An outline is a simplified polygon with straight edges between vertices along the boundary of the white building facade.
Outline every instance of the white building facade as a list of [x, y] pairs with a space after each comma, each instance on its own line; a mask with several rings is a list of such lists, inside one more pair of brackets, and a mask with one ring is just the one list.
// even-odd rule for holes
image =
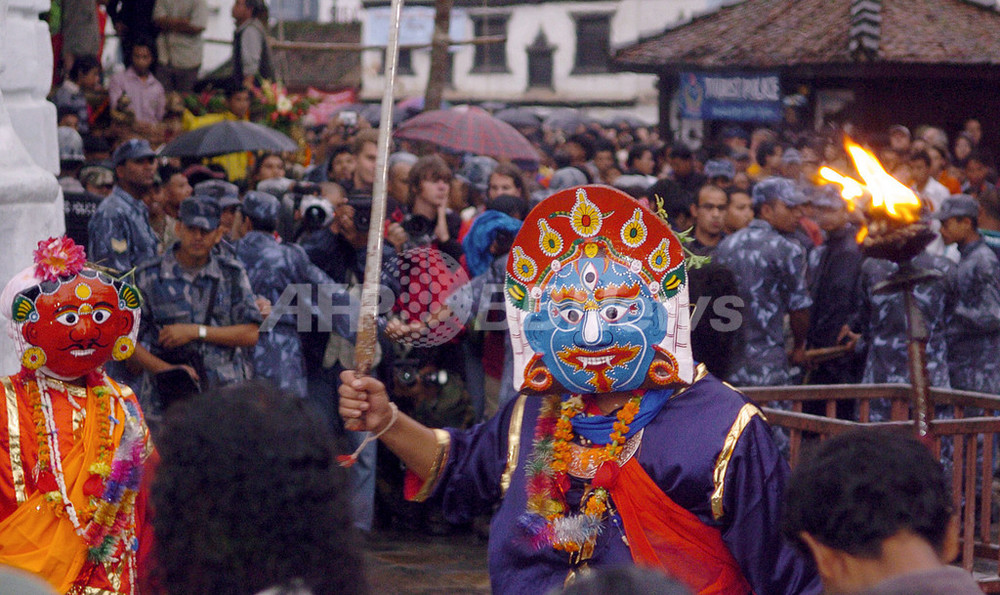
[[[655, 76], [613, 72], [609, 58], [614, 49], [663, 31], [666, 27], [719, 4], [717, 0], [631, 0], [561, 1], [455, 0], [450, 31], [451, 39], [463, 40], [492, 35], [506, 35], [506, 42], [487, 45], [460, 45], [451, 47], [450, 83], [443, 96], [453, 102], [499, 101], [513, 104], [630, 107], [635, 111], [648, 111], [655, 122], [656, 102]], [[403, 97], [423, 95], [430, 68], [430, 49], [413, 49], [401, 53], [396, 96]], [[384, 87], [383, 51], [369, 50], [362, 53], [362, 99], [378, 100]], [[385, 43], [384, 26], [374, 27], [374, 17], [389, 12], [386, 0], [363, 0], [366, 17], [362, 27], [365, 44]], [[413, 29], [432, 29], [433, 0], [407, 2], [403, 13], [424, 10], [423, 23], [411, 24]], [[420, 41], [416, 32], [410, 40]]]

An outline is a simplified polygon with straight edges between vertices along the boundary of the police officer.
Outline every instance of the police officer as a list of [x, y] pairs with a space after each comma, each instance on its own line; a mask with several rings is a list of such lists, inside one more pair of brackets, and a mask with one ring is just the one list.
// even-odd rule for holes
[[235, 247], [230, 240], [235, 239], [233, 230], [237, 211], [241, 204], [239, 186], [226, 181], [217, 179], [210, 179], [197, 183], [193, 188], [193, 193], [200, 196], [209, 197], [215, 200], [220, 208], [220, 223], [221, 237], [215, 248], [218, 254], [232, 258], [236, 258]]
[[[298, 284], [298, 300], [309, 298], [318, 291], [333, 291], [334, 280], [310, 262], [304, 250], [299, 245], [282, 243], [275, 236], [280, 204], [277, 198], [264, 192], [249, 191], [244, 198], [235, 229], [240, 238], [235, 244], [236, 254], [245, 267], [253, 290], [257, 296], [266, 298], [273, 304], [278, 304], [283, 293]], [[281, 388], [304, 398], [307, 394], [306, 372], [301, 340], [297, 331], [298, 320], [290, 313], [282, 315], [276, 312], [280, 319], [266, 331], [262, 331], [254, 352], [255, 375], [272, 380]], [[346, 311], [347, 297], [344, 292], [337, 292], [332, 296], [340, 314], [333, 317], [333, 331], [346, 338], [350, 333], [350, 321]], [[301, 284], [310, 286], [310, 296], [303, 296]]]
[[[252, 377], [252, 363], [249, 349], [256, 346], [261, 319], [246, 272], [239, 262], [214, 253], [213, 248], [221, 236], [218, 204], [210, 198], [196, 195], [182, 202], [175, 230], [181, 241], [157, 259], [139, 268], [136, 273], [136, 284], [144, 296], [142, 324], [134, 358], [151, 375], [182, 364], [199, 380], [201, 389], [210, 389]], [[143, 389], [144, 407], [152, 404], [148, 383]]]
[[157, 258], [159, 240], [150, 223], [148, 209], [140, 199], [153, 185], [156, 173], [155, 154], [145, 139], [134, 139], [125, 142], [117, 148], [112, 157], [117, 182], [108, 197], [101, 202], [88, 225], [89, 244], [87, 253], [94, 263], [124, 273], [145, 262]]
[[[907, 354], [907, 325], [903, 295], [899, 293], [875, 293], [874, 288], [898, 269], [898, 264], [882, 259], [868, 258], [863, 261], [858, 284], [856, 313], [850, 325], [851, 329], [861, 337], [856, 351], [867, 350], [861, 383], [910, 383]], [[926, 351], [926, 365], [930, 384], [935, 387], [950, 388], [947, 359], [948, 346], [945, 331], [945, 306], [946, 286], [943, 278], [916, 286], [913, 291], [916, 303], [925, 320], [929, 335]], [[945, 274], [951, 267], [950, 261], [943, 257], [923, 252], [914, 258], [913, 264], [918, 268], [939, 271]], [[889, 402], [878, 398], [871, 403], [870, 421], [882, 421], [889, 419]]]
[[741, 386], [771, 386], [790, 384], [789, 358], [785, 348], [783, 317], [788, 314], [794, 343], [791, 361], [795, 364], [802, 363], [812, 301], [806, 285], [806, 254], [802, 247], [784, 235], [792, 232], [798, 224], [804, 197], [790, 180], [778, 177], [771, 177], [763, 180], [754, 187], [752, 196], [756, 218], [746, 227], [723, 239], [715, 250], [714, 260], [734, 272], [739, 286], [739, 293], [745, 305], [743, 321], [744, 354], [736, 359], [731, 381]]
[[954, 195], [945, 200], [940, 211], [933, 216], [941, 222], [940, 234], [946, 244], [957, 244], [960, 254], [960, 261], [947, 275], [948, 294], [947, 309], [948, 359], [952, 388], [996, 394], [1000, 394], [1000, 275], [1000, 264], [995, 254], [984, 242], [978, 231], [979, 204], [973, 197], [966, 195]]

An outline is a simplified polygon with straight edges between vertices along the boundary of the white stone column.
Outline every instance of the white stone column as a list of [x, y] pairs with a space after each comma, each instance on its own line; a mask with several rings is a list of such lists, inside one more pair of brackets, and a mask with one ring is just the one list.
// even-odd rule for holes
[[[59, 169], [56, 135], [56, 109], [45, 98], [50, 86], [53, 64], [51, 45], [47, 26], [38, 15], [50, 8], [48, 0], [0, 0], [0, 284], [4, 285], [17, 272], [31, 264], [32, 253], [39, 240], [65, 233], [62, 193], [55, 177]], [[3, 328], [0, 332], [0, 374], [6, 375], [17, 371], [19, 364], [13, 343]]]

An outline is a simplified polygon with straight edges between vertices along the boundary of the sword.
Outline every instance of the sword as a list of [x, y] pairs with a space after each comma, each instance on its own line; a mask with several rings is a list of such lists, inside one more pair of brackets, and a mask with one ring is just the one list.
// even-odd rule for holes
[[[399, 28], [403, 0], [391, 0], [389, 33], [386, 51], [386, 83], [382, 99], [377, 151], [376, 171], [374, 181], [370, 224], [367, 245], [367, 253], [355, 347], [355, 371], [360, 375], [368, 375], [373, 365], [376, 351], [378, 303], [381, 277], [387, 195], [387, 167], [394, 101], [394, 93], [399, 47]], [[361, 420], [350, 420], [344, 424], [350, 430], [361, 430]]]

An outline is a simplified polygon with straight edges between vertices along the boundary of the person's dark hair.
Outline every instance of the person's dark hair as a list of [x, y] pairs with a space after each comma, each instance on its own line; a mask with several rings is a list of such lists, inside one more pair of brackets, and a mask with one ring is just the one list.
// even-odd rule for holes
[[605, 151], [614, 154], [615, 152], [615, 147], [613, 143], [609, 140], [603, 137], [598, 137], [594, 142], [594, 154]]
[[522, 170], [512, 163], [500, 163], [494, 169], [491, 174], [491, 178], [494, 175], [499, 175], [511, 178], [518, 191], [520, 197], [525, 200], [528, 200], [529, 194]]
[[350, 154], [354, 155], [351, 145], [344, 143], [346, 144], [339, 144], [331, 148], [329, 153], [328, 162], [327, 160], [328, 168], [327, 174], [328, 178], [332, 174], [334, 162], [337, 156], [344, 153]]
[[595, 147], [593, 137], [586, 133], [580, 133], [570, 136], [566, 141], [566, 143], [574, 143], [580, 146], [583, 149], [587, 162], [593, 158], [595, 151]]
[[648, 151], [655, 158], [655, 154], [652, 147], [644, 144], [638, 144], [631, 147], [628, 152], [626, 162], [626, 170], [633, 170], [635, 162], [642, 157], [643, 154]]
[[[743, 350], [735, 348], [742, 346], [742, 333], [738, 324], [734, 324], [742, 317], [742, 302], [737, 299], [739, 289], [734, 273], [728, 268], [715, 262], [709, 262], [697, 268], [688, 268], [689, 296], [691, 304], [698, 304], [701, 297], [711, 298], [704, 306], [698, 306], [705, 308], [696, 324], [691, 330], [690, 338], [693, 356], [696, 361], [703, 362], [711, 373], [720, 378], [728, 377], [733, 365], [733, 354]], [[717, 319], [714, 327], [712, 319]]]
[[601, 568], [584, 575], [563, 590], [561, 595], [691, 595], [692, 591], [682, 583], [656, 570], [629, 565], [619, 567]]
[[233, 98], [237, 93], [244, 92], [249, 92], [249, 89], [240, 82], [232, 81], [226, 81], [221, 85], [224, 93], [224, 96], [227, 101]]
[[808, 548], [799, 535], [805, 532], [826, 546], [860, 558], [880, 558], [883, 541], [905, 530], [919, 535], [940, 553], [944, 548], [947, 529], [953, 512], [951, 499], [944, 471], [929, 449], [909, 434], [891, 430], [869, 428], [853, 430], [820, 442], [805, 455], [790, 477], [786, 488], [784, 512], [781, 523], [783, 535], [808, 554]]
[[994, 187], [986, 187], [978, 194], [977, 199], [983, 212], [995, 219], [1000, 219], [1000, 192]]
[[79, 118], [79, 114], [76, 108], [66, 105], [57, 106], [57, 122], [61, 121], [63, 117], [68, 116], [73, 116]]
[[337, 464], [333, 435], [320, 416], [303, 401], [278, 391], [267, 383], [243, 383], [182, 401], [169, 409], [156, 442], [161, 459], [152, 488], [152, 500], [157, 513], [153, 521], [157, 537], [157, 570], [167, 591], [176, 594], [203, 593], [234, 594], [255, 593], [268, 588], [300, 584], [314, 594], [367, 593], [364, 562], [355, 545], [351, 519], [347, 472]]
[[690, 216], [690, 209], [692, 202], [692, 196], [683, 190], [676, 182], [668, 179], [660, 179], [647, 189], [647, 195], [652, 209], [657, 209], [657, 198], [662, 199], [662, 206], [670, 222], [676, 221], [678, 216]]
[[183, 171], [179, 168], [169, 164], [163, 164], [158, 169], [158, 173], [161, 179], [164, 184], [168, 183], [169, 181], [174, 175], [181, 174], [183, 175]]
[[250, 221], [254, 231], [259, 231], [265, 233], [272, 233], [277, 230], [276, 221], [266, 221], [249, 215], [243, 212], [243, 217]]
[[929, 154], [926, 150], [920, 150], [912, 152], [909, 156], [909, 161], [914, 161], [919, 160], [924, 162], [928, 168], [930, 167], [932, 162], [931, 158]]
[[700, 198], [704, 189], [709, 188], [713, 188], [723, 193], [726, 198], [726, 205], [728, 206], [730, 199], [730, 193], [726, 190], [718, 185], [710, 182], [707, 182], [700, 187], [694, 196], [693, 203], [695, 207], [700, 207]]
[[69, 72], [69, 79], [76, 82], [85, 74], [95, 68], [100, 69], [101, 65], [96, 57], [90, 54], [78, 56], [76, 57]]
[[284, 164], [284, 159], [279, 152], [266, 152], [259, 155], [254, 164], [250, 178], [255, 181], [260, 172], [265, 161], [270, 158], [275, 157], [282, 161], [283, 166]]
[[758, 165], [763, 166], [768, 156], [772, 155], [780, 148], [780, 144], [774, 141], [764, 141], [758, 145], [755, 155], [755, 158]]
[[425, 180], [452, 180], [453, 174], [444, 159], [437, 155], [427, 155], [419, 159], [411, 168], [408, 179], [409, 196], [410, 204], [419, 195], [421, 188], [421, 182]]
[[975, 161], [987, 167], [991, 167], [992, 165], [991, 161], [986, 154], [982, 151], [976, 148], [974, 148], [969, 154], [964, 161], [964, 164], [967, 164], [972, 161]]
[[245, 4], [250, 10], [253, 18], [258, 19], [265, 18], [269, 13], [268, 8], [264, 0], [245, 0]]
[[132, 53], [136, 47], [144, 47], [148, 49], [152, 56], [152, 62], [150, 68], [151, 71], [155, 71], [158, 64], [158, 55], [156, 42], [154, 37], [144, 33], [140, 35], [134, 40], [129, 48], [127, 55], [122, 56], [126, 67], [132, 66]]

